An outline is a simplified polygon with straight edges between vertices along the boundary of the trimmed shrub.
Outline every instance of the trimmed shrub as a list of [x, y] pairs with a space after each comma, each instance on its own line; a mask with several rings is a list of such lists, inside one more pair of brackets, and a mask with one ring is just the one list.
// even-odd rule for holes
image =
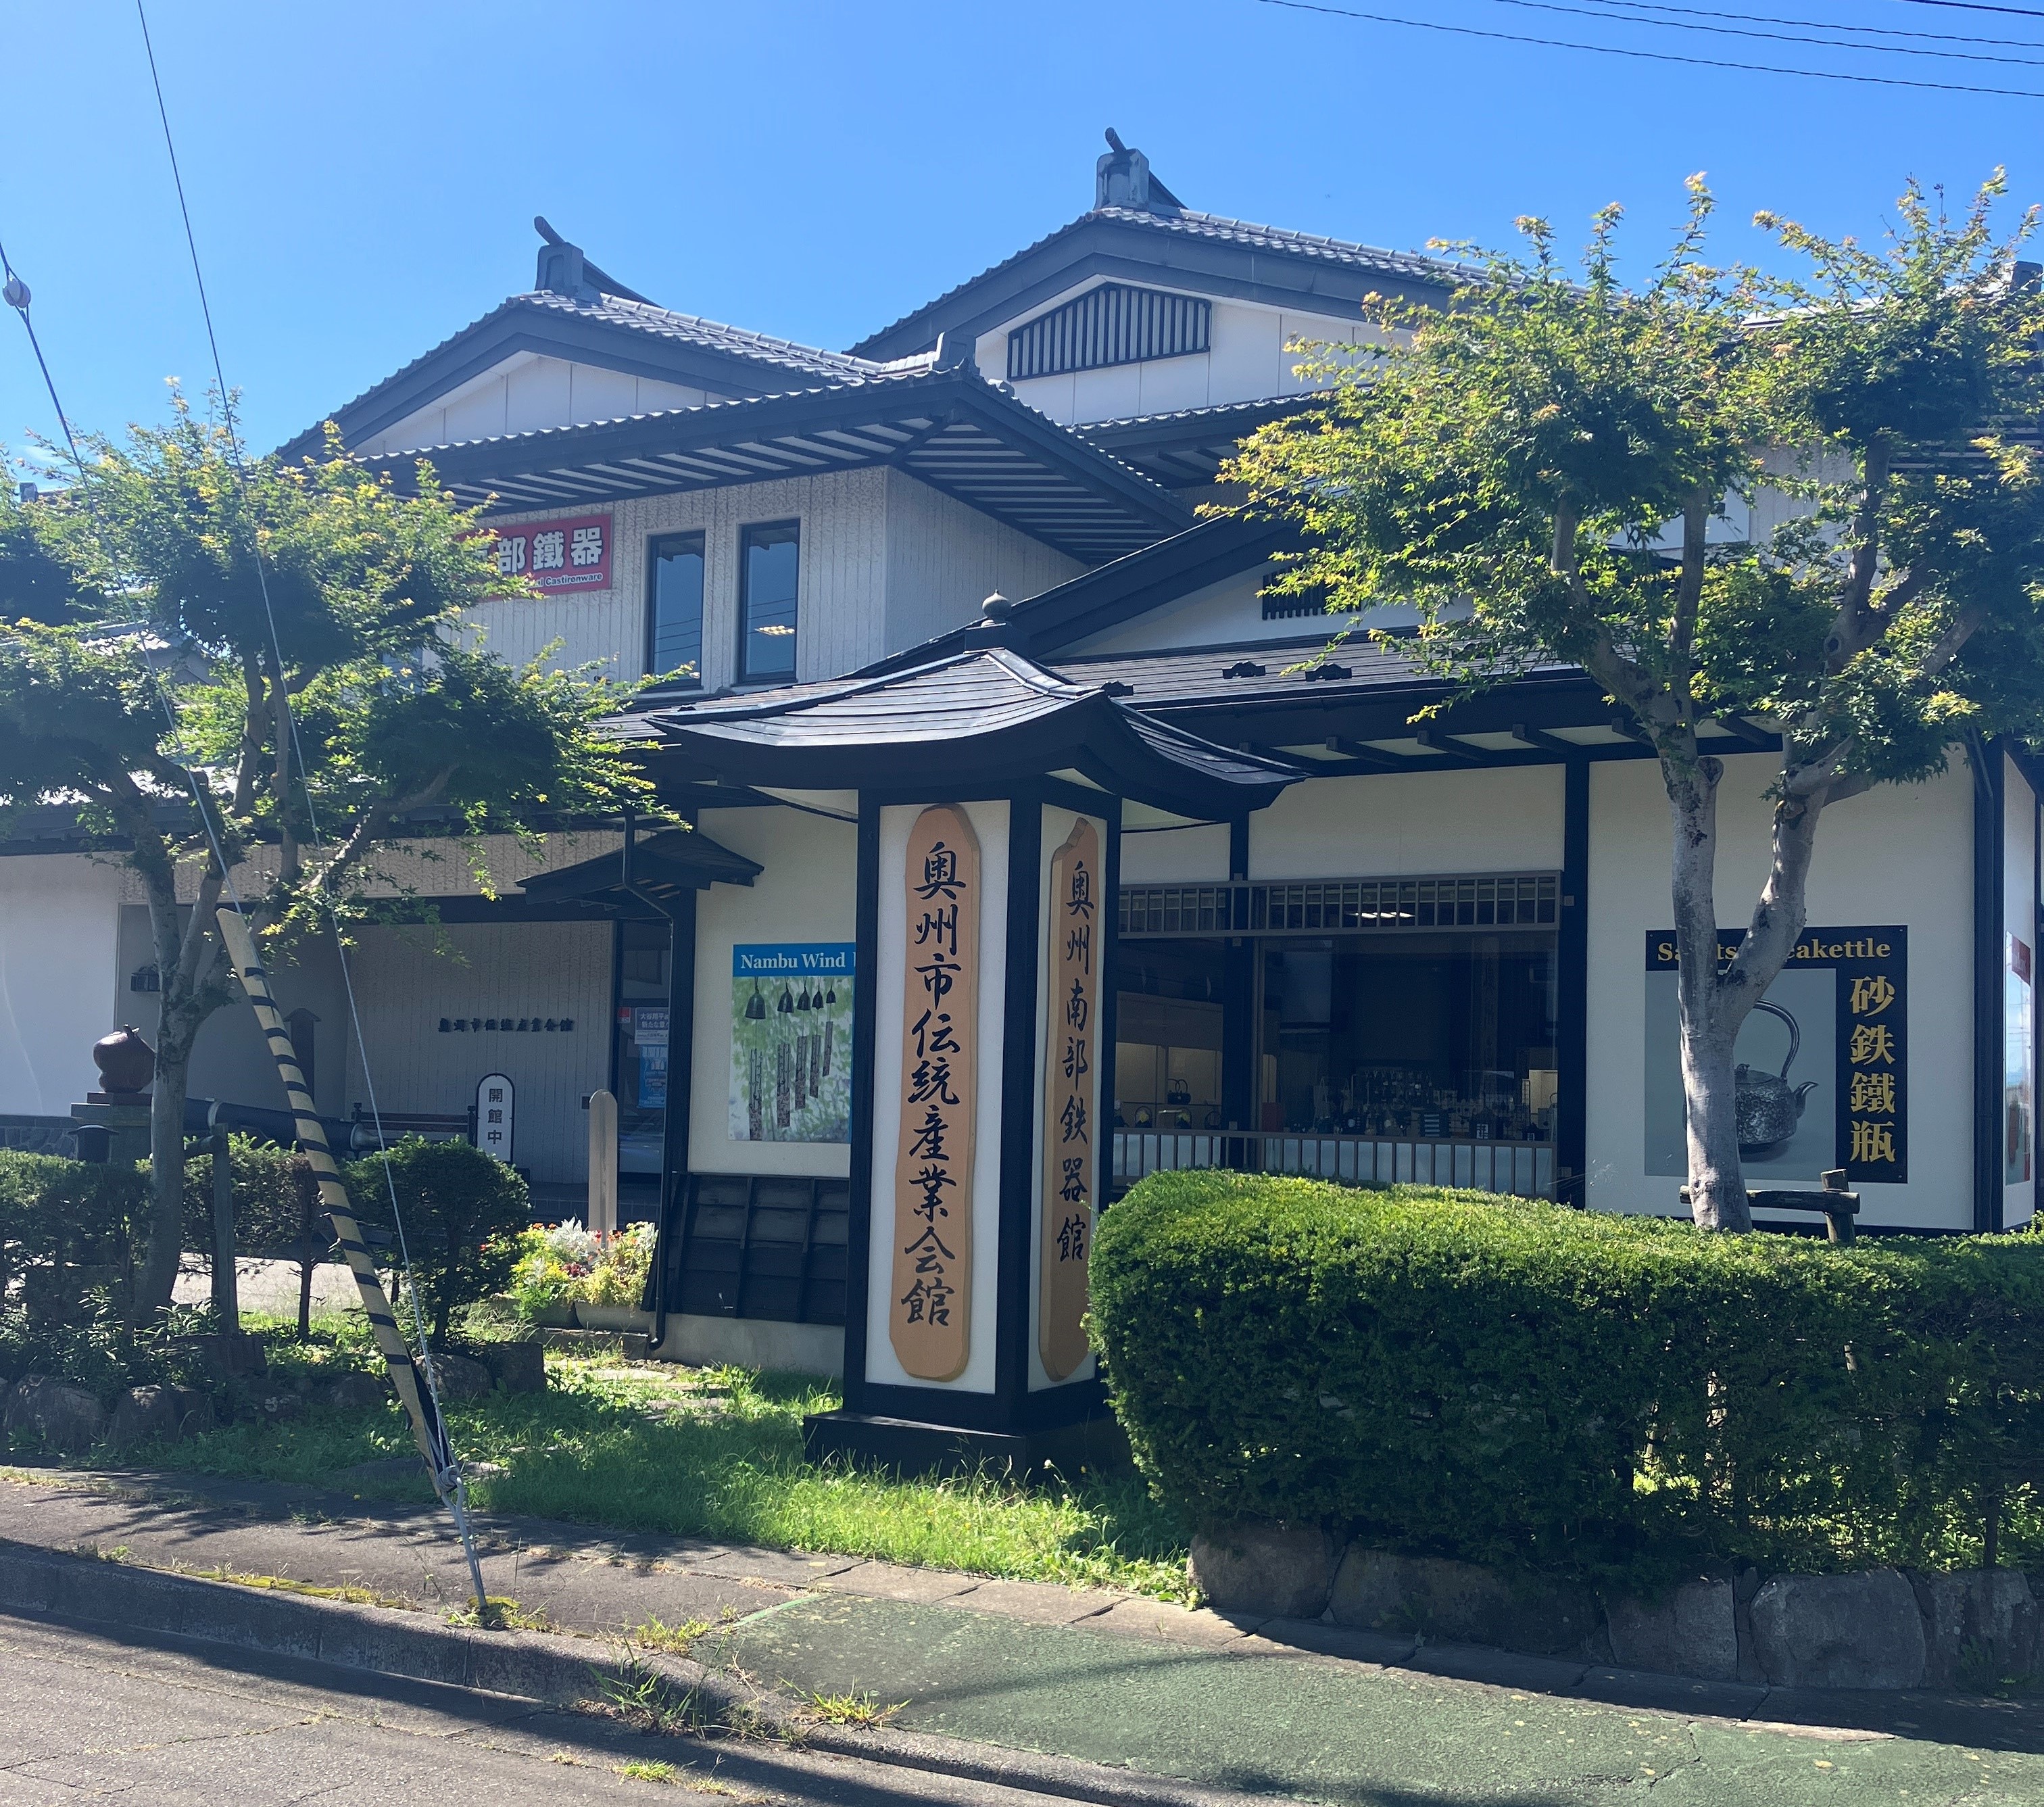
[[[1152, 1485], [1197, 1523], [1256, 1517], [1320, 1522], [1389, 1546], [1649, 1587], [1706, 1564], [1746, 1561], [1779, 1570], [1977, 1562], [1987, 1514], [1999, 1509], [2009, 1454], [2036, 1449], [2044, 1392], [2044, 1238], [1879, 1239], [1842, 1249], [1799, 1237], [1705, 1235], [1687, 1225], [1412, 1188], [1365, 1191], [1265, 1175], [1157, 1175], [1104, 1215], [1092, 1264], [1093, 1324], [1118, 1413]], [[2038, 1523], [2022, 1489], [2011, 1501], [2010, 1553]]]
[[[338, 1255], [331, 1224], [319, 1201], [317, 1180], [308, 1159], [298, 1151], [239, 1135], [229, 1137], [236, 1256], [290, 1260], [299, 1268], [298, 1334], [302, 1341], [310, 1335], [310, 1305], [313, 1271], [321, 1263]], [[182, 1213], [186, 1248], [212, 1256], [213, 1247], [213, 1156], [210, 1151], [186, 1159]]]
[[[436, 1341], [444, 1342], [455, 1313], [505, 1288], [518, 1258], [521, 1234], [530, 1222], [530, 1196], [526, 1183], [512, 1168], [463, 1141], [428, 1141], [413, 1136], [383, 1154], [366, 1155], [344, 1170], [348, 1189], [365, 1225], [390, 1227], [390, 1193], [394, 1188], [420, 1302]], [[394, 1244], [385, 1258], [394, 1267], [398, 1259]]]

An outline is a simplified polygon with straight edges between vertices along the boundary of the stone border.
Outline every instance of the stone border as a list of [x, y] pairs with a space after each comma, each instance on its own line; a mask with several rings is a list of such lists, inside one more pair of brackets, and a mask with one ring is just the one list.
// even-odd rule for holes
[[573, 1708], [600, 1698], [605, 1682], [621, 1679], [628, 1667], [660, 1675], [677, 1695], [694, 1695], [715, 1723], [816, 1751], [1106, 1807], [1247, 1807], [1267, 1797], [930, 1734], [836, 1726], [805, 1717], [785, 1697], [682, 1659], [618, 1646], [613, 1655], [593, 1657], [590, 1640], [542, 1632], [467, 1629], [427, 1615], [188, 1577], [86, 1557], [58, 1555], [0, 1540], [0, 1613], [234, 1647], [409, 1681], [513, 1697], [548, 1706]]
[[[1224, 1613], [1257, 1615], [1376, 1640], [1374, 1659], [1538, 1688], [1573, 1687], [1589, 1670], [1603, 1667], [1754, 1687], [1896, 1691], [1953, 1686], [1970, 1648], [1989, 1650], [2006, 1673], [2031, 1675], [2044, 1667], [2044, 1611], [2037, 1582], [2011, 1568], [1931, 1574], [1886, 1568], [1849, 1574], [1742, 1574], [1693, 1579], [1654, 1599], [1606, 1598], [1573, 1584], [1516, 1579], [1477, 1564], [1339, 1545], [1321, 1528], [1250, 1521], [1196, 1535], [1190, 1566], [1200, 1591]], [[1480, 1663], [1478, 1646], [1517, 1655], [1516, 1667]]]

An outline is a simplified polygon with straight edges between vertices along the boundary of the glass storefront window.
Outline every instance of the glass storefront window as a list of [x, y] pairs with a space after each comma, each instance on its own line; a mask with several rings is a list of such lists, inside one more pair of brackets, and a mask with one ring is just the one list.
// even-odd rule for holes
[[658, 1176], [661, 1171], [668, 1066], [670, 928], [665, 922], [625, 921], [619, 925], [621, 940], [615, 1017], [617, 1093], [619, 1130], [620, 1174]]
[[1266, 939], [1259, 944], [1259, 1126], [1265, 1130], [1486, 1140], [1551, 1140], [1556, 1090], [1555, 940], [1552, 932], [1449, 932]]
[[1122, 941], [1117, 951], [1114, 1125], [1118, 1128], [1214, 1130], [1220, 1128], [1223, 1036], [1222, 982], [1224, 943], [1188, 940], [1158, 942]]

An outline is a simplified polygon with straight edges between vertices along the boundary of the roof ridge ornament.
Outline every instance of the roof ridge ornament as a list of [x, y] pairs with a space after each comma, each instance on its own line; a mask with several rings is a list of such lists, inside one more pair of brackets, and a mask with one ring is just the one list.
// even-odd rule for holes
[[1097, 160], [1095, 210], [1118, 207], [1158, 214], [1174, 214], [1184, 211], [1184, 204], [1152, 173], [1149, 161], [1143, 152], [1127, 147], [1115, 129], [1108, 127], [1104, 136], [1110, 149]]
[[535, 215], [532, 224], [544, 241], [537, 256], [534, 287], [536, 292], [551, 294], [589, 305], [600, 304], [606, 297], [625, 299], [651, 306], [659, 306], [651, 298], [624, 285], [587, 260], [581, 248], [566, 240], [543, 216]]

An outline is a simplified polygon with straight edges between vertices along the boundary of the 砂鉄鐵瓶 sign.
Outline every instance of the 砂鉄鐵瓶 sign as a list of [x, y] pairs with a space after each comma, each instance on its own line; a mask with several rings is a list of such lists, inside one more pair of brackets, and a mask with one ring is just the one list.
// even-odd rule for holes
[[1040, 1209], [1039, 1351], [1046, 1373], [1053, 1382], [1066, 1380], [1085, 1361], [1089, 1349], [1083, 1321], [1088, 1300], [1088, 1267], [1097, 1200], [1101, 836], [1094, 822], [1082, 817], [1051, 859], [1047, 929], [1047, 1010], [1043, 1093], [1043, 1160]]
[[901, 881], [905, 894], [903, 1040], [898, 1073], [887, 1078], [897, 1086], [901, 1113], [894, 1171], [893, 1247], [889, 1322], [890, 1343], [904, 1370], [916, 1379], [944, 1382], [962, 1374], [970, 1357], [975, 1125], [978, 1101], [978, 1000], [980, 972], [981, 848], [962, 809], [947, 805], [924, 809], [909, 830]]

